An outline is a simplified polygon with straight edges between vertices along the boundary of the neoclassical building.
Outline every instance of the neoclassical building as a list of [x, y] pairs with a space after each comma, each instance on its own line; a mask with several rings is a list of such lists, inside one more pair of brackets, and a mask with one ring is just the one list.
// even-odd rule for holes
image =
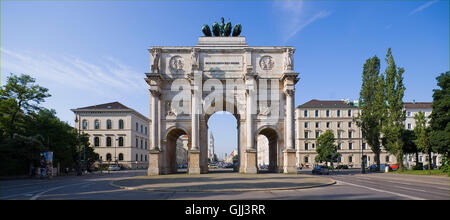
[[[296, 120], [295, 124], [296, 128], [297, 166], [305, 165], [311, 167], [315, 163], [317, 141], [317, 137], [325, 131], [330, 130], [334, 133], [338, 150], [341, 155], [338, 159], [338, 164], [344, 164], [354, 168], [361, 167], [362, 158], [366, 158], [368, 165], [376, 163], [374, 154], [367, 143], [363, 140], [360, 128], [355, 123], [353, 119], [360, 112], [356, 101], [352, 102], [347, 100], [319, 100], [313, 99], [296, 107]], [[396, 158], [383, 150], [380, 155], [380, 163], [397, 163]]]
[[136, 111], [118, 102], [113, 102], [97, 105], [72, 109], [78, 121], [75, 125], [76, 130], [81, 128], [81, 132], [89, 134], [89, 142], [94, 149], [100, 156], [102, 163], [117, 163], [127, 168], [148, 168], [149, 138], [149, 119]]
[[[413, 130], [416, 126], [414, 116], [419, 112], [423, 112], [425, 116], [427, 121], [429, 122], [430, 118], [429, 118], [432, 111], [432, 102], [418, 102], [413, 101], [413, 102], [404, 102], [406, 114], [405, 128], [409, 130]], [[406, 157], [406, 165], [410, 168], [416, 164], [416, 158], [414, 154], [407, 154]], [[434, 153], [432, 153], [431, 156], [432, 163], [438, 166], [442, 165], [442, 155]], [[418, 161], [424, 165], [428, 164], [428, 155], [423, 153], [419, 153], [418, 157]]]

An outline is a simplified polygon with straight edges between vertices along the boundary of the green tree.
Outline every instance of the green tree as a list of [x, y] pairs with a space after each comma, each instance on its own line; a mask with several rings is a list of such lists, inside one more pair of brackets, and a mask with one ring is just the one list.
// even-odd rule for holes
[[[438, 153], [444, 156], [444, 163], [443, 167], [449, 166], [450, 156], [450, 91], [450, 72], [440, 74], [437, 78], [437, 84], [441, 89], [433, 89], [433, 95], [432, 112], [430, 116], [430, 125], [431, 129], [430, 140], [433, 151]], [[450, 169], [446, 169], [449, 170], [449, 176], [450, 174]]]
[[396, 156], [398, 161], [400, 170], [404, 170], [403, 161], [404, 154], [403, 149], [404, 145], [403, 138], [404, 122], [406, 118], [403, 101], [405, 88], [403, 84], [403, 77], [404, 69], [397, 67], [389, 47], [386, 57], [386, 61], [388, 65], [385, 71], [385, 85], [387, 113], [385, 117], [385, 121], [382, 126], [382, 133], [383, 135], [382, 142], [387, 151]]
[[417, 139], [416, 141], [418, 149], [423, 152], [427, 154], [428, 158], [428, 169], [430, 172], [431, 166], [431, 153], [432, 151], [431, 146], [429, 142], [429, 130], [427, 124], [427, 120], [424, 113], [420, 111], [414, 116], [416, 126], [414, 129]]
[[363, 137], [371, 148], [375, 155], [375, 159], [377, 164], [377, 171], [380, 166], [381, 140], [381, 134], [382, 124], [386, 109], [385, 102], [385, 88], [383, 75], [380, 75], [380, 60], [375, 56], [367, 60], [363, 67], [362, 83], [359, 100], [360, 114], [355, 119], [357, 124], [361, 129]]
[[7, 82], [0, 90], [0, 108], [2, 111], [0, 117], [0, 127], [5, 134], [12, 138], [18, 127], [18, 122], [23, 122], [25, 115], [40, 109], [39, 104], [44, 101], [45, 98], [50, 97], [48, 89], [35, 84], [35, 79], [28, 75], [21, 74], [23, 75], [17, 76], [12, 74], [7, 78]]
[[339, 156], [339, 154], [337, 151], [337, 145], [335, 144], [335, 140], [333, 132], [331, 130], [327, 130], [327, 131], [320, 135], [317, 139], [317, 143], [316, 152], [319, 154], [315, 157], [316, 162], [331, 162], [331, 163], [336, 160]]

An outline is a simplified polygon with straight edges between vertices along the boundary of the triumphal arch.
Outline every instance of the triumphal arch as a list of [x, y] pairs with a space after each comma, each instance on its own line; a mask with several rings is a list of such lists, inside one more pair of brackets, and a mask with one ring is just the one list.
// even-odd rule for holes
[[148, 175], [155, 175], [173, 173], [177, 171], [176, 156], [176, 139], [182, 135], [187, 135], [189, 140], [188, 163], [188, 174], [208, 173], [207, 123], [211, 115], [219, 111], [226, 111], [234, 115], [237, 120], [239, 164], [239, 173], [258, 173], [256, 142], [258, 134], [266, 136], [269, 141], [269, 170], [274, 172], [297, 173], [296, 165], [294, 113], [294, 87], [298, 80], [298, 74], [293, 69], [293, 47], [277, 46], [248, 46], [245, 37], [219, 33], [213, 26], [214, 37], [208, 30], [204, 30], [205, 36], [199, 37], [197, 46], [154, 46], [149, 49], [151, 56], [151, 72], [147, 73], [145, 79], [149, 86], [150, 96], [150, 146]]

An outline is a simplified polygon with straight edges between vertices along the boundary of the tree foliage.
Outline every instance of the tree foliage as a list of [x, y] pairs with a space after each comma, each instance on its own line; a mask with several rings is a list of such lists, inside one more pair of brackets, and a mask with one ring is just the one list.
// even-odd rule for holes
[[405, 88], [403, 84], [403, 77], [404, 69], [396, 66], [392, 53], [389, 47], [386, 57], [386, 61], [388, 65], [385, 71], [385, 81], [386, 103], [386, 114], [382, 129], [383, 138], [382, 139], [382, 143], [387, 151], [396, 156], [399, 164], [399, 169], [404, 170], [403, 163], [404, 151], [403, 153], [404, 144], [403, 140], [404, 124], [406, 117], [403, 100]]
[[380, 61], [378, 57], [375, 56], [367, 60], [363, 67], [362, 83], [359, 100], [359, 106], [361, 110], [360, 114], [356, 118], [356, 123], [361, 128], [362, 136], [370, 146], [376, 157], [377, 168], [380, 167], [381, 137], [382, 122], [385, 115], [385, 100], [384, 79], [383, 75], [380, 75]]
[[76, 146], [86, 146], [87, 156], [90, 163], [98, 159], [98, 155], [94, 153], [93, 149], [89, 147], [89, 142], [86, 135], [79, 137], [77, 132], [69, 125], [56, 117], [56, 112], [42, 107], [38, 105], [46, 100], [44, 99], [50, 96], [47, 89], [36, 84], [34, 79], [27, 75], [17, 76], [12, 74], [8, 78], [6, 84], [0, 90], [0, 176], [9, 175], [20, 175], [29, 173], [30, 167], [39, 166], [40, 153], [44, 151], [53, 151], [54, 155], [54, 164], [60, 163], [62, 167], [74, 167], [80, 163], [80, 151], [84, 148]]
[[339, 154], [337, 151], [337, 145], [335, 144], [335, 140], [334, 135], [331, 130], [327, 130], [327, 131], [320, 135], [317, 139], [317, 144], [316, 151], [318, 154], [315, 159], [318, 162], [332, 162], [336, 160], [339, 156]]

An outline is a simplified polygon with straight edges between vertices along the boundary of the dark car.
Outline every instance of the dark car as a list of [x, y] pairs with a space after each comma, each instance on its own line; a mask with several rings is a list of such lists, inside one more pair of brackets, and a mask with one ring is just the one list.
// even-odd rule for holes
[[339, 165], [335, 168], [338, 169], [348, 169], [348, 165]]
[[314, 167], [312, 171], [312, 174], [318, 174], [322, 175], [324, 174], [328, 175], [329, 174], [329, 170], [327, 166], [318, 165]]
[[[431, 169], [436, 169], [437, 168], [436, 164], [431, 164]], [[427, 170], [428, 168], [428, 164], [424, 164], [426, 165], [423, 165], [423, 169]]]

